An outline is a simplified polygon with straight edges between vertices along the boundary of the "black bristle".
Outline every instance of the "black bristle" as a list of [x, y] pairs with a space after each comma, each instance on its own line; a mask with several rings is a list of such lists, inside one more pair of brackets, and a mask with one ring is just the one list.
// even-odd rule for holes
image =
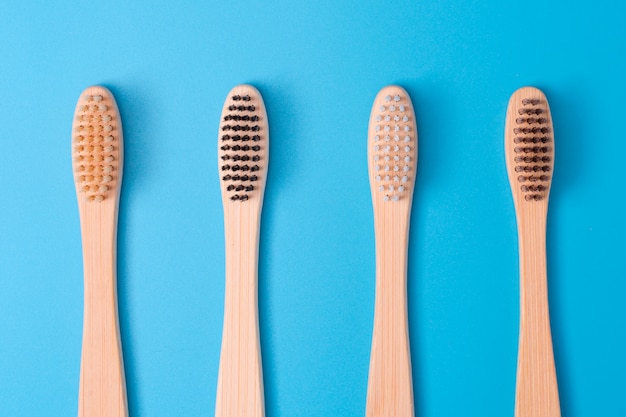
[[240, 198], [241, 201], [247, 201], [249, 198], [249, 196], [244, 194], [244, 196], [243, 194]]
[[238, 165], [233, 165], [235, 166], [232, 166], [231, 170], [234, 172], [238, 171], [242, 168]]
[[227, 133], [226, 135], [223, 135], [221, 139], [223, 140], [221, 141], [225, 141], [231, 138], [230, 137]]
[[235, 187], [235, 186], [231, 184], [232, 185], [228, 185], [226, 189], [228, 190], [226, 191], [232, 191]]
[[242, 151], [248, 151], [250, 150], [250, 146], [248, 145], [243, 145], [241, 148]]
[[222, 131], [227, 131], [231, 129], [231, 126], [229, 125], [225, 125], [222, 127]]
[[231, 148], [230, 147], [229, 145], [225, 145], [221, 147], [221, 150], [226, 151], [227, 151]]
[[255, 145], [250, 148], [254, 151], [258, 152], [260, 150], [260, 146], [256, 145]]
[[246, 142], [250, 140], [250, 136], [249, 135], [246, 135], [242, 136], [241, 140], [245, 142]]
[[250, 182], [251, 181], [253, 182], [258, 180], [258, 177], [256, 175], [252, 175], [250, 178]]
[[253, 115], [255, 116], [250, 117], [250, 121], [251, 121], [255, 122], [259, 120], [259, 117], [257, 115]]
[[224, 175], [226, 176], [222, 177], [222, 180], [227, 181], [232, 179], [231, 175]]
[[222, 171], [225, 171], [230, 169], [230, 166], [227, 164], [226, 164], [221, 167]]
[[251, 185], [249, 185], [245, 187], [245, 191], [249, 192], [254, 190], [254, 187]]
[[260, 141], [261, 137], [258, 135], [254, 135], [252, 138], [252, 140], [256, 142], [256, 141]]
[[233, 96], [232, 95], [232, 99], [233, 101], [237, 101], [241, 100], [241, 96], [237, 95]]
[[260, 169], [258, 165], [253, 165], [255, 166], [252, 166], [250, 170], [253, 172], [259, 171], [259, 169]]
[[260, 127], [257, 125], [256, 125], [252, 127], [251, 130], [256, 132], [259, 131], [260, 131]]
[[249, 171], [250, 169], [251, 168], [247, 165], [243, 165], [242, 167], [241, 165], [241, 170], [244, 171]]
[[220, 157], [222, 158], [220, 159], [224, 160], [228, 160], [230, 159], [229, 155], [224, 155]]
[[236, 194], [232, 196], [229, 198], [233, 201], [236, 201], [240, 199], [239, 195], [236, 195]]
[[249, 95], [246, 95], [242, 97], [243, 101], [250, 101], [251, 99]]

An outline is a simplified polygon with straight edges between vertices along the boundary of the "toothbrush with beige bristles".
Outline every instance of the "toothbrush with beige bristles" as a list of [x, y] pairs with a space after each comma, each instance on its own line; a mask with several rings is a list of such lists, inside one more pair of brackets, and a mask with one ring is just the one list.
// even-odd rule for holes
[[114, 97], [105, 87], [94, 86], [88, 88], [81, 94], [76, 107], [73, 125], [72, 151], [74, 176], [79, 210], [82, 239], [84, 272], [84, 301], [83, 340], [80, 376], [78, 417], [127, 417], [128, 413], [117, 305], [116, 272], [116, 247], [119, 198], [122, 181], [123, 151], [122, 126], [118, 109]]
[[261, 213], [268, 168], [269, 146], [269, 134], [267, 116], [263, 100], [259, 92], [251, 85], [238, 85], [231, 90], [225, 102], [221, 117], [218, 140], [218, 161], [224, 216], [226, 267], [224, 318], [215, 417], [264, 417], [264, 397], [260, 346], [258, 308], [258, 254]]
[[550, 111], [546, 97], [541, 91], [533, 87], [525, 87], [516, 91], [510, 99], [506, 116], [505, 139], [506, 164], [514, 202], [518, 227], [520, 283], [520, 327], [516, 395], [515, 417], [560, 417], [560, 408], [549, 316], [546, 253], [546, 230], [548, 203], [554, 160], [554, 134]]
[[371, 112], [368, 134], [368, 166], [374, 214], [376, 250], [376, 287], [374, 324], [368, 383], [366, 410], [366, 417], [412, 417], [414, 413], [407, 307], [407, 257], [410, 216], [417, 163], [417, 133], [414, 109], [408, 93], [400, 86], [387, 86], [378, 93]]

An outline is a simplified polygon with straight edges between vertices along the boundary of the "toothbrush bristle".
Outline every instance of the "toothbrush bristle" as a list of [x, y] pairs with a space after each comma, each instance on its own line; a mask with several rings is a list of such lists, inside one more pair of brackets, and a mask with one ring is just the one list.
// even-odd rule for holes
[[225, 102], [219, 129], [219, 138], [218, 151], [222, 189], [229, 201], [240, 202], [248, 201], [258, 189], [266, 168], [267, 142], [267, 123], [264, 104], [259, 93], [252, 86], [238, 86], [233, 89]]
[[509, 115], [508, 137], [513, 141], [509, 158], [512, 158], [512, 166], [514, 170], [514, 177], [525, 201], [542, 201], [548, 197], [552, 175], [554, 153], [553, 142], [553, 129], [548, 104], [546, 98], [539, 90], [533, 88], [523, 89], [527, 93], [512, 99], [510, 104]]
[[402, 88], [395, 86], [391, 86], [383, 89], [378, 95], [373, 106], [370, 121], [369, 140], [370, 173], [373, 189], [382, 196], [384, 201], [399, 201], [410, 195], [414, 185], [416, 161], [417, 134], [416, 130], [415, 115], [410, 98]]
[[77, 104], [73, 126], [72, 152], [76, 183], [78, 191], [86, 195], [89, 202], [101, 202], [105, 200], [116, 186], [119, 179], [120, 145], [122, 132], [116, 103], [111, 93], [103, 87], [91, 87], [82, 94]]

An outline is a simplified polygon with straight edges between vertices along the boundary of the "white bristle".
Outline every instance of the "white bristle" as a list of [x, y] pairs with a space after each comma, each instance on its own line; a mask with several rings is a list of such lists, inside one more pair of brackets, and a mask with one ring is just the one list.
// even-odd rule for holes
[[399, 201], [399, 197], [398, 195], [394, 195], [392, 199], [394, 201]]
[[385, 97], [385, 101], [389, 102], [390, 100], [391, 102], [391, 97], [392, 96], [388, 95]]
[[403, 118], [403, 122], [407, 122], [409, 121], [409, 117], [405, 115]]
[[409, 142], [411, 140], [410, 135], [409, 137], [408, 135], [404, 137], [404, 141], [407, 142]]
[[408, 125], [404, 127], [404, 131], [407, 132], [411, 131], [410, 130], [410, 128]]
[[378, 188], [379, 191], [384, 191], [384, 186], [382, 185], [381, 184]]
[[407, 182], [408, 180], [408, 176], [403, 176], [402, 178], [402, 182]]
[[375, 120], [379, 122], [380, 120], [381, 122], [382, 118], [380, 115], [377, 115], [375, 119]]
[[389, 165], [385, 165], [384, 170], [386, 172], [388, 172], [390, 169]]
[[391, 111], [395, 111], [396, 109], [397, 108], [393, 105], [390, 105], [389, 110]]
[[379, 135], [375, 135], [373, 139], [375, 140], [373, 141], [378, 141], [380, 139]]
[[405, 165], [403, 169], [404, 172], [408, 172], [409, 170], [409, 166]]
[[375, 155], [374, 157], [374, 161], [379, 161], [380, 157], [379, 155]]
[[393, 177], [393, 181], [397, 182], [398, 180], [399, 182], [399, 178], [397, 175]]
[[401, 96], [397, 95], [394, 97], [394, 101], [397, 102], [399, 102], [401, 98], [399, 97]]
[[398, 188], [399, 193], [400, 192], [403, 192], [404, 190], [404, 186], [400, 185]]
[[379, 110], [382, 112], [386, 111], [385, 110], [385, 106], [383, 105], [381, 105]]
[[395, 124], [394, 131], [398, 132], [399, 130], [400, 132], [400, 126], [396, 125]]
[[380, 175], [378, 175], [374, 178], [378, 181], [380, 181], [382, 179]]
[[381, 129], [380, 125], [376, 125], [375, 127], [375, 131], [377, 131], [377, 132], [381, 130]]
[[384, 178], [385, 181], [389, 181], [390, 180], [390, 176], [388, 175], [387, 174]]
[[396, 165], [394, 167], [394, 172], [395, 172], [399, 171], [399, 167], [400, 166]]
[[389, 120], [390, 122], [390, 116], [388, 115], [386, 116], [385, 116], [384, 120], [388, 122]]
[[406, 163], [410, 162], [411, 159], [410, 156], [405, 156], [404, 160]]
[[405, 107], [404, 105], [400, 105], [399, 108], [400, 111], [403, 112], [405, 111]]
[[394, 135], [394, 141], [397, 141], [395, 142], [399, 141], [399, 136], [398, 135]]
[[384, 201], [389, 201], [389, 196], [385, 195], [384, 197]]
[[388, 142], [390, 141], [390, 136], [389, 135], [385, 135], [385, 141]]

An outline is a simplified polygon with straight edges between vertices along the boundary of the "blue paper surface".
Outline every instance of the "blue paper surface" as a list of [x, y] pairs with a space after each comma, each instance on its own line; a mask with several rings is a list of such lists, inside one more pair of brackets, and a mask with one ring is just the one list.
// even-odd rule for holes
[[119, 307], [130, 413], [132, 417], [213, 416], [222, 328], [224, 277], [223, 222], [216, 153], [219, 116], [225, 95], [235, 84], [252, 83], [263, 93], [270, 123], [270, 161], [260, 240], [259, 303], [267, 417], [364, 416], [374, 300], [374, 233], [366, 154], [367, 125], [372, 102], [380, 87], [396, 83], [407, 89], [416, 108], [419, 136], [419, 163], [411, 223], [408, 274], [409, 313], [416, 416], [513, 416], [519, 311], [517, 236], [513, 205], [504, 162], [503, 133], [507, 98], [519, 87], [532, 84], [547, 93], [555, 126], [555, 167], [548, 222], [548, 270], [553, 335], [563, 417], [624, 416], [626, 317], [623, 300], [626, 289], [624, 198], [624, 99], [626, 92], [626, 5], [603, 1], [572, 4], [566, 1], [320, 1], [110, 1], [98, 2], [10, 0], [0, 4], [0, 394], [0, 414], [11, 417], [76, 415], [82, 330], [82, 266], [81, 241], [70, 154], [71, 123], [76, 100], [86, 86], [102, 83], [115, 93], [125, 128], [125, 162], [118, 237]]

